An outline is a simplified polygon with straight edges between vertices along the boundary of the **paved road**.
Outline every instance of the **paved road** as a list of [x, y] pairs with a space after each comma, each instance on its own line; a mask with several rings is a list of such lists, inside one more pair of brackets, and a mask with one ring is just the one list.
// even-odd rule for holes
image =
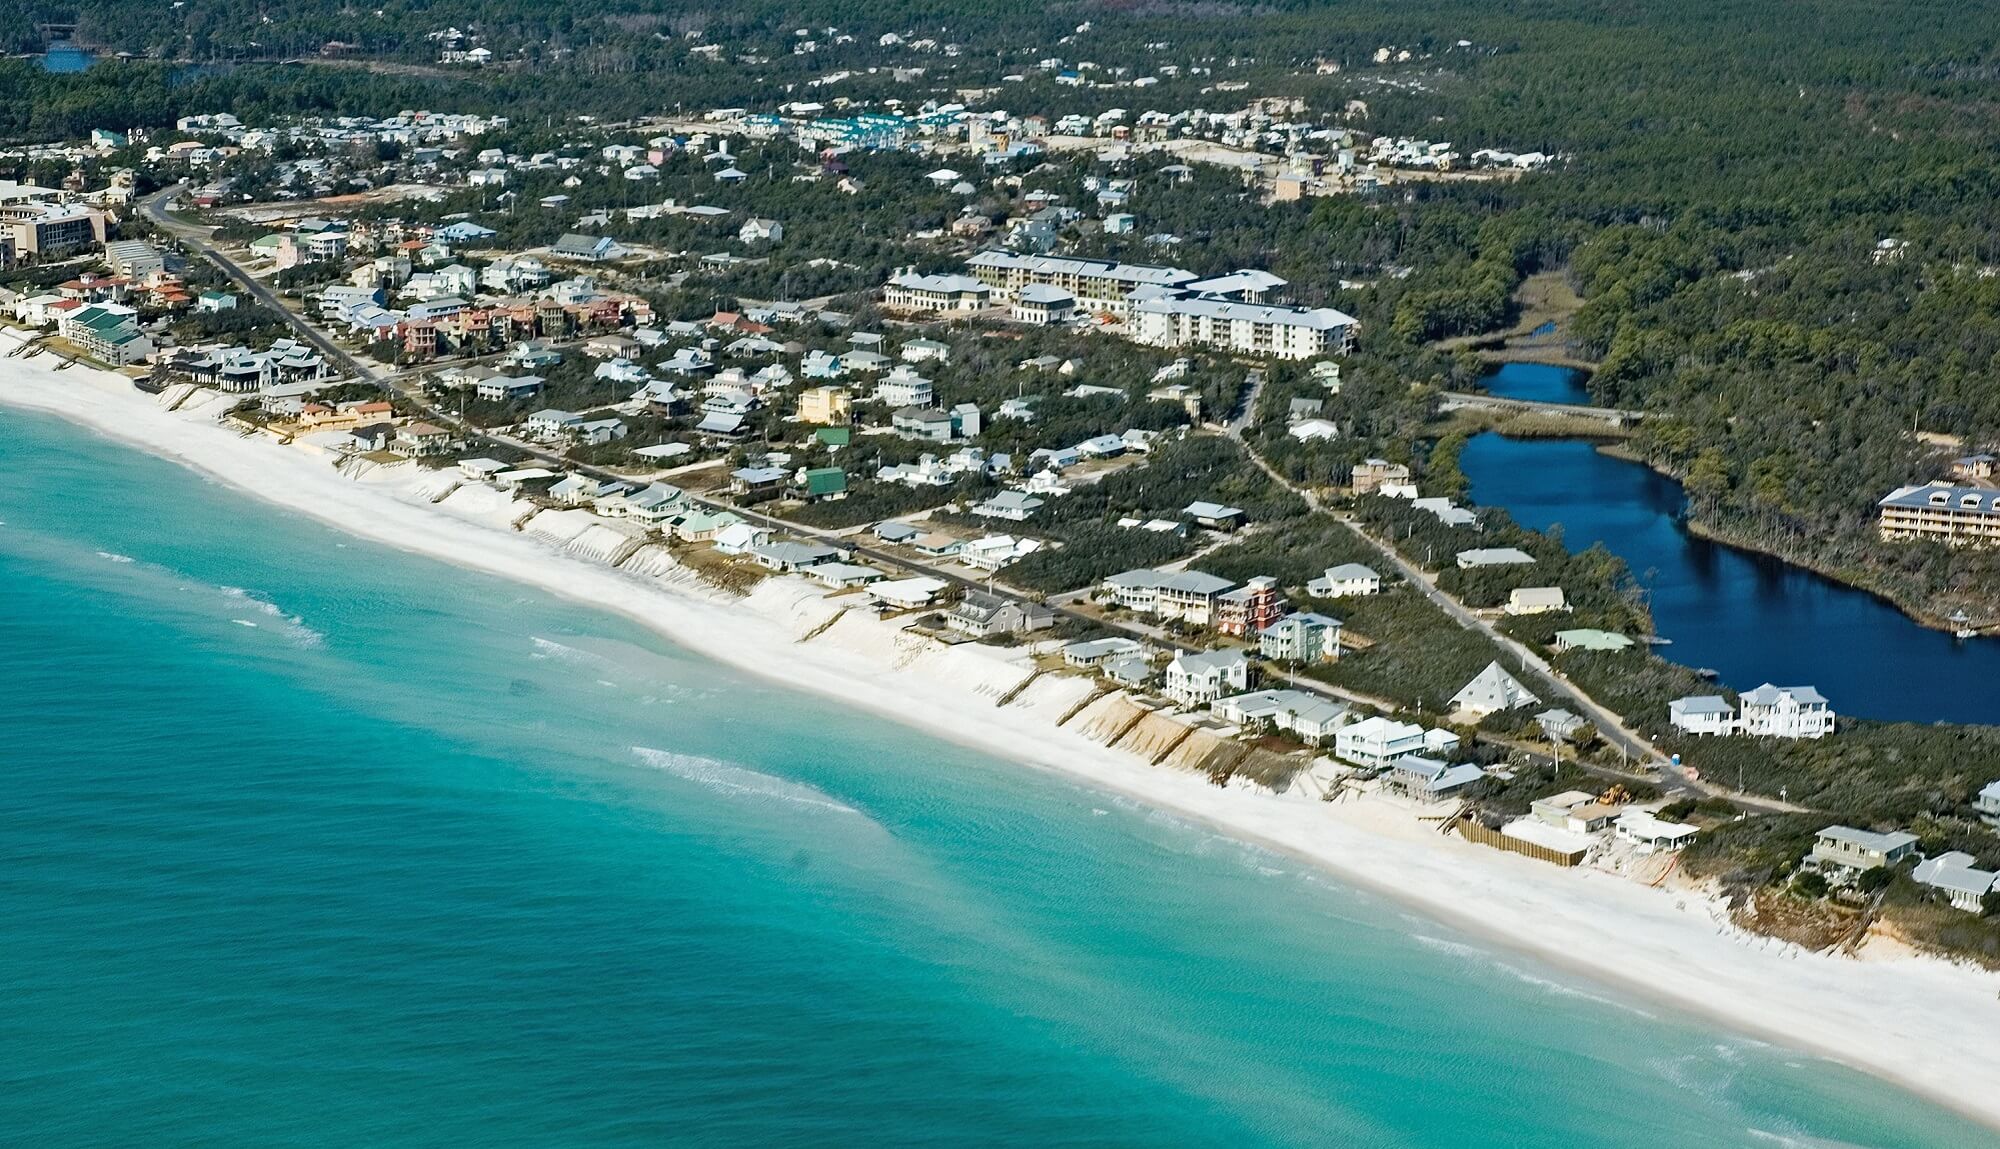
[[[1626, 726], [1620, 717], [1565, 678], [1538, 653], [1500, 631], [1443, 590], [1390, 544], [1375, 537], [1348, 517], [1333, 516], [1380, 555], [1443, 612], [1465, 627], [1482, 633], [1513, 658], [1516, 663], [1595, 725], [1605, 740], [1639, 762], [1659, 767], [1659, 785], [1668, 792], [1694, 796], [1724, 795], [1747, 807], [1769, 812], [1795, 812], [1805, 808], [1771, 799], [1755, 798], [1693, 779], [1677, 768], [1648, 741]], [[1242, 437], [1249, 420], [1240, 417], [1224, 427], [1225, 433], [1240, 443], [1250, 460], [1280, 485], [1300, 496], [1314, 513], [1326, 510], [1316, 490], [1293, 482], [1264, 459]], [[1616, 771], [1603, 771], [1608, 778], [1618, 776]], [[1540, 404], [1557, 409], [1563, 405]]]
[[[209, 229], [177, 219], [165, 207], [183, 189], [177, 185], [147, 198], [142, 207], [156, 224], [215, 265], [250, 294], [281, 315], [303, 337], [356, 378], [393, 389], [432, 422], [457, 430], [469, 443], [501, 444], [539, 461], [606, 481], [629, 482], [632, 477], [596, 466], [578, 463], [556, 450], [501, 432], [477, 427], [433, 403], [421, 385], [426, 368], [385, 374], [368, 369], [208, 241]], [[772, 516], [732, 501], [690, 494], [691, 501], [714, 510], [726, 510], [769, 529], [846, 548], [855, 555], [904, 574], [935, 577], [960, 588], [985, 590], [1019, 602], [1045, 604], [1059, 616], [1128, 633], [1173, 650], [1195, 652], [1203, 649], [1141, 622], [1101, 618], [1075, 609], [1069, 603], [1089, 596], [1087, 591], [1043, 600], [997, 582], [951, 570], [853, 541], [853, 530], [820, 529]], [[1269, 676], [1321, 696], [1388, 709], [1384, 701], [1271, 667]], [[1254, 410], [1255, 390], [1244, 410]]]
[[249, 274], [225, 255], [209, 241], [212, 229], [180, 220], [167, 210], [166, 205], [185, 190], [185, 183], [161, 190], [142, 201], [142, 210], [157, 227], [173, 236], [185, 247], [196, 252], [220, 270], [254, 299], [283, 316], [301, 337], [317, 348], [328, 360], [357, 380], [374, 381], [377, 374], [296, 313], [267, 285]]
[[[422, 369], [380, 376], [283, 303], [267, 286], [244, 271], [208, 241], [208, 229], [176, 219], [164, 206], [184, 189], [179, 185], [149, 196], [142, 204], [148, 218], [219, 268], [254, 297], [287, 319], [289, 324], [333, 362], [344, 365], [353, 377], [393, 388], [432, 421], [459, 431], [468, 441], [502, 444], [535, 459], [606, 481], [627, 482], [630, 476], [572, 461], [564, 454], [510, 435], [473, 426], [429, 401], [421, 386]], [[939, 578], [962, 589], [986, 590], [1020, 602], [1039, 602], [1063, 617], [1120, 630], [1172, 649], [1193, 652], [1203, 648], [1182, 641], [1149, 624], [1096, 617], [1068, 606], [1075, 594], [1040, 600], [1007, 587], [855, 542], [840, 531], [809, 527], [721, 499], [690, 495], [698, 505], [731, 512], [770, 529], [838, 545], [889, 569]], [[1539, 655], [1501, 633], [1440, 590], [1395, 551], [1348, 520], [1341, 519], [1439, 606], [1463, 625], [1482, 631], [1571, 701], [1612, 742], [1644, 761], [1665, 765], [1663, 757], [1640, 737], [1625, 728], [1616, 716], [1563, 679]], [[1384, 700], [1331, 686], [1311, 678], [1268, 667], [1268, 676], [1322, 696], [1388, 709]], [[1277, 482], [1300, 495], [1315, 512], [1322, 509], [1317, 493], [1293, 483], [1245, 445], [1246, 455]], [[1261, 379], [1225, 431], [1238, 442], [1254, 414], [1261, 386]], [[1717, 791], [1667, 768], [1661, 774], [1665, 787], [1678, 792], [1709, 794]], [[1738, 798], [1766, 809], [1799, 809], [1778, 803]]]

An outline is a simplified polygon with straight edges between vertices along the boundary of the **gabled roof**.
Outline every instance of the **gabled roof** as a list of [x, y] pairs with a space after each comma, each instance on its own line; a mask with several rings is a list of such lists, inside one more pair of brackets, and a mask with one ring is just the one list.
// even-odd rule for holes
[[1672, 701], [1669, 708], [1671, 714], [1696, 716], [1705, 715], [1730, 715], [1734, 713], [1734, 706], [1721, 696], [1713, 695], [1705, 696], [1690, 696]]
[[1887, 854], [1916, 844], [1919, 840], [1916, 835], [1903, 831], [1894, 831], [1883, 833], [1872, 832], [1842, 825], [1835, 825], [1819, 830], [1818, 837], [1859, 847], [1866, 850]]
[[1778, 687], [1768, 682], [1742, 695], [1743, 702], [1748, 705], [1769, 706], [1778, 704], [1784, 695], [1789, 695], [1800, 705], [1824, 705], [1827, 700], [1812, 686]]

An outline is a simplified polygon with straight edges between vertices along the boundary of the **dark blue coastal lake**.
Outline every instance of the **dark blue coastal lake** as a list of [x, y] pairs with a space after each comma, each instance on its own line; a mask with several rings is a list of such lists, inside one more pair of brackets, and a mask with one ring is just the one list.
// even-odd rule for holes
[[1590, 442], [1567, 440], [1512, 440], [1490, 432], [1473, 438], [1460, 458], [1475, 503], [1504, 508], [1522, 525], [1538, 529], [1561, 523], [1565, 544], [1578, 551], [1600, 541], [1624, 559], [1648, 591], [1658, 633], [1673, 642], [1660, 652], [1682, 665], [1715, 669], [1732, 688], [1747, 689], [1765, 682], [1816, 685], [1839, 713], [1889, 720], [2000, 723], [2000, 639], [1956, 640], [1946, 633], [1920, 627], [1886, 602], [1782, 562], [1696, 538], [1679, 524], [1686, 500], [1677, 484], [1637, 464], [1600, 454]]
[[1574, 369], [1539, 363], [1514, 362], [1502, 364], [1481, 379], [1481, 385], [1493, 396], [1527, 401], [1584, 405], [1594, 402], [1586, 386], [1587, 374]]

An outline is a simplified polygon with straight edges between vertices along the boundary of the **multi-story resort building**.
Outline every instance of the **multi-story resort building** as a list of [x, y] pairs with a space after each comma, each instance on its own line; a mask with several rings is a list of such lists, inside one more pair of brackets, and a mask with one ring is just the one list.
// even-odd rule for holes
[[1347, 352], [1359, 321], [1335, 309], [1249, 303], [1231, 299], [1199, 297], [1160, 297], [1135, 301], [1131, 307], [1132, 338], [1137, 342], [1160, 347], [1202, 346], [1233, 352], [1287, 359], [1301, 359]]
[[884, 308], [892, 312], [915, 313], [943, 313], [976, 311], [987, 306], [991, 292], [987, 284], [970, 276], [948, 274], [922, 275], [911, 272], [903, 272], [891, 278], [884, 287]]
[[1058, 288], [1071, 294], [1079, 310], [1123, 317], [1129, 314], [1131, 293], [1141, 288], [1177, 288], [1197, 280], [1195, 273], [1179, 268], [1119, 263], [1111, 260], [1018, 254], [1002, 251], [983, 251], [972, 257], [966, 265], [972, 276], [993, 290], [996, 300], [1004, 303], [1026, 286], [1037, 285]]
[[1901, 487], [1879, 502], [1881, 537], [1890, 541], [1925, 540], [1963, 546], [2000, 546], [2000, 490], [1933, 483], [1928, 485]]

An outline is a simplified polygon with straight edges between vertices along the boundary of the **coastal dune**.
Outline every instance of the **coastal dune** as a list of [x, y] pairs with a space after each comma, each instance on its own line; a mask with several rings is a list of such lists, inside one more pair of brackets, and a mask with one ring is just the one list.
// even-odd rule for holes
[[[260, 498], [369, 539], [519, 582], [625, 616], [696, 652], [1034, 767], [1055, 770], [1313, 862], [1346, 880], [1508, 945], [1747, 1033], [1819, 1054], [1888, 1079], [2000, 1129], [2000, 975], [1919, 955], [1867, 962], [1815, 953], [1735, 929], [1714, 898], [1657, 888], [1595, 870], [1565, 870], [1449, 837], [1384, 802], [1321, 802], [1298, 786], [1277, 790], [1239, 780], [1218, 788], [1203, 772], [1226, 757], [1245, 758], [1206, 730], [1179, 731], [1120, 692], [1090, 699], [1097, 686], [1082, 677], [1038, 672], [1026, 652], [969, 644], [948, 648], [872, 616], [854, 595], [833, 596], [799, 577], [768, 577], [742, 597], [710, 587], [656, 543], [627, 550], [630, 534], [582, 511], [541, 511], [520, 531], [511, 525], [528, 509], [487, 487], [441, 487], [439, 473], [412, 466], [376, 468], [353, 479], [336, 471], [327, 456], [222, 426], [220, 396], [144, 395], [119, 376], [78, 367], [59, 373], [44, 359], [0, 359], [0, 405], [49, 412], [191, 467]], [[15, 337], [0, 332], [0, 357]]]

